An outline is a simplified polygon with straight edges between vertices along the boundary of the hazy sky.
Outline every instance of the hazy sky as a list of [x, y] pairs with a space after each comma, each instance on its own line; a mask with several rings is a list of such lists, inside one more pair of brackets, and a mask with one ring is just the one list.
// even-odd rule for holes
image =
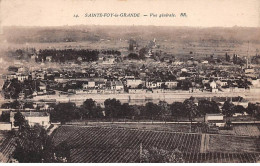
[[[90, 25], [150, 25], [185, 26], [208, 27], [230, 27], [234, 26], [255, 27], [260, 27], [260, 0], [83, 0], [44, 0], [40, 1], [36, 0], [1, 0], [0, 9], [1, 22], [2, 26], [9, 26], [13, 25], [20, 26], [49, 26], [72, 25], [77, 25], [81, 24]], [[84, 17], [85, 13], [140, 13], [142, 17], [136, 18], [126, 18], [118, 17], [98, 18]], [[158, 18], [161, 13], [172, 13], [177, 16], [173, 18]], [[179, 17], [180, 13], [186, 13], [188, 17]], [[150, 13], [156, 13], [158, 17], [150, 17]], [[73, 17], [74, 14], [79, 14], [78, 18]], [[148, 15], [146, 17], [142, 15]]]

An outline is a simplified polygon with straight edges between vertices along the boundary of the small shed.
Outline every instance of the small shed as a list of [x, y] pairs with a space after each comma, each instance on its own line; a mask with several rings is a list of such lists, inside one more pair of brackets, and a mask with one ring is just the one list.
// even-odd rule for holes
[[209, 121], [210, 120], [223, 120], [224, 118], [223, 114], [206, 114], [205, 117], [205, 122]]
[[206, 114], [205, 117], [205, 123], [212, 125], [215, 125], [219, 127], [224, 127], [225, 123], [224, 121], [224, 117], [223, 114]]

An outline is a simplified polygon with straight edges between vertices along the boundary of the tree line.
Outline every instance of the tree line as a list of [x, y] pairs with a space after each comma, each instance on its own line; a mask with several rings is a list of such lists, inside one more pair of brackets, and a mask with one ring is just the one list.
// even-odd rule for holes
[[[48, 110], [50, 114], [51, 122], [61, 122], [63, 123], [68, 122], [75, 120], [94, 119], [137, 119], [143, 119], [174, 120], [182, 119], [191, 120], [197, 117], [202, 117], [206, 114], [211, 113], [221, 113], [226, 116], [230, 117], [237, 113], [243, 114], [246, 113], [252, 116], [260, 119], [260, 106], [256, 104], [249, 103], [247, 109], [242, 106], [233, 104], [230, 100], [225, 101], [222, 106], [214, 100], [211, 101], [206, 99], [200, 100], [196, 103], [195, 98], [191, 97], [183, 102], [173, 102], [171, 105], [164, 101], [160, 101], [158, 104], [149, 102], [144, 105], [130, 105], [127, 103], [122, 103], [116, 99], [107, 99], [104, 103], [104, 107], [99, 106], [93, 99], [86, 99], [81, 106], [76, 106], [76, 104], [71, 102], [67, 103], [54, 103], [49, 106], [54, 109]], [[34, 108], [32, 103], [21, 103], [15, 100], [15, 101], [8, 103], [2, 105], [1, 108], [13, 109], [30, 108]], [[1, 121], [8, 121], [10, 116], [7, 114], [3, 114], [0, 118]]]
[[164, 120], [168, 118], [172, 120], [182, 118], [191, 120], [197, 117], [202, 117], [206, 114], [211, 113], [222, 113], [223, 115], [230, 116], [234, 115], [236, 113], [240, 113], [244, 114], [244, 111], [250, 115], [260, 118], [260, 107], [255, 104], [249, 103], [249, 106], [246, 108], [240, 105], [234, 105], [229, 99], [224, 103], [222, 107], [220, 107], [220, 104], [214, 101], [205, 100], [201, 100], [195, 103], [195, 99], [192, 97], [182, 102], [173, 102], [171, 105], [164, 101], [161, 101], [157, 104], [150, 102], [146, 103], [144, 106], [140, 105], [130, 105], [127, 103], [122, 103], [116, 99], [109, 99], [105, 100], [104, 104], [104, 108], [97, 105], [93, 99], [87, 99], [82, 105], [78, 107], [73, 103], [60, 103], [55, 105], [53, 110], [50, 111], [51, 121], [57, 122], [61, 122], [65, 123], [73, 120], [92, 119], [126, 118], [133, 119], [153, 119]]
[[47, 56], [51, 56], [51, 62], [61, 62], [72, 61], [76, 61], [80, 60], [88, 62], [93, 61], [97, 61], [98, 59], [98, 54], [100, 53], [108, 55], [110, 54], [115, 55], [121, 55], [121, 52], [117, 50], [99, 50], [79, 49], [63, 49], [59, 50], [55, 49], [41, 49], [38, 51], [34, 48], [22, 48], [24, 49], [9, 50], [7, 54], [15, 58], [20, 60], [24, 59], [28, 60], [29, 59], [34, 55], [36, 55], [35, 61], [38, 62], [44, 62], [48, 59], [46, 59]]
[[96, 61], [98, 60], [98, 56], [99, 52], [98, 50], [90, 50], [80, 49], [82, 50], [70, 49], [59, 50], [53, 49], [45, 49], [43, 50], [39, 50], [39, 52], [36, 58], [35, 59], [36, 62], [44, 62], [46, 61], [48, 56], [52, 57], [51, 58], [50, 61], [53, 62], [60, 62], [73, 61], [77, 61], [77, 60], [85, 62]]

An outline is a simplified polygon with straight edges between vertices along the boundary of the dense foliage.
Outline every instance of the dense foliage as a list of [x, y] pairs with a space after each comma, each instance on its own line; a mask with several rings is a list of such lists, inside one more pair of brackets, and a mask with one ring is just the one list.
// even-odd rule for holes
[[141, 154], [140, 158], [140, 162], [145, 163], [183, 163], [186, 161], [184, 161], [182, 152], [177, 149], [170, 151], [162, 149], [154, 148], [154, 147], [150, 149], [144, 149]]
[[28, 125], [28, 123], [20, 112], [17, 112], [14, 117], [15, 121], [15, 126], [19, 126], [19, 130], [17, 131], [13, 131], [13, 133], [16, 139], [16, 142], [15, 149], [12, 154], [12, 157], [21, 163], [28, 163], [59, 162], [68, 162], [70, 161], [70, 157], [68, 145], [66, 143], [62, 143], [57, 146], [54, 146], [51, 140], [51, 138], [43, 127], [39, 125], [32, 126], [32, 127]]
[[91, 61], [95, 61], [99, 59], [98, 58], [99, 51], [95, 50], [84, 50], [68, 49], [64, 50], [48, 49], [50, 50], [44, 49], [46, 50], [40, 50], [38, 55], [35, 60], [37, 61], [35, 62], [45, 62], [47, 57], [51, 57], [50, 61], [54, 62], [58, 62], [75, 61], [79, 59], [77, 58], [81, 58], [83, 62], [84, 61], [88, 61], [87, 62]]
[[127, 103], [122, 104], [119, 100], [115, 99], [106, 99], [104, 103], [104, 107], [99, 106], [93, 99], [88, 99], [79, 107], [74, 104], [76, 103], [59, 103], [55, 105], [53, 110], [50, 109], [51, 121], [56, 122], [63, 122], [61, 123], [69, 122], [74, 120], [93, 119], [106, 119], [117, 118], [126, 119], [124, 118], [133, 119], [147, 119], [170, 120], [181, 118], [192, 120], [194, 118], [203, 116], [207, 113], [219, 113], [221, 112], [218, 105], [215, 101], [204, 100], [200, 100], [197, 105], [194, 98], [192, 97], [182, 102], [173, 102], [171, 105], [164, 101], [160, 101], [158, 104], [151, 102], [146, 103], [144, 106], [140, 105], [130, 105]]

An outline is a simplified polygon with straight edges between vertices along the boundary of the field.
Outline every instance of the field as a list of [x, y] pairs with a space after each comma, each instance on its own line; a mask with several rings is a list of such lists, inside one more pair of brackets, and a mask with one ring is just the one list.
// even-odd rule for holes
[[[138, 162], [141, 142], [142, 144], [142, 149], [148, 149], [152, 147], [156, 147], [161, 149], [170, 150], [177, 148], [183, 152], [185, 162], [189, 162], [193, 163], [200, 162], [256, 162], [256, 159], [259, 155], [259, 142], [255, 138], [213, 135], [204, 135], [203, 140], [201, 134], [181, 133], [168, 132], [131, 129], [104, 127], [78, 126], [62, 126], [54, 131], [53, 136], [54, 145], [57, 145], [64, 141], [67, 142], [71, 150], [70, 152], [71, 162], [89, 162], [98, 163], [121, 162]], [[201, 151], [204, 147], [206, 151]], [[206, 140], [206, 146], [204, 143]]]
[[260, 132], [257, 126], [253, 125], [237, 125], [233, 127], [233, 129], [236, 135], [247, 136], [260, 136]]
[[[67, 126], [69, 125], [59, 127], [53, 132], [52, 137], [55, 146], [65, 141], [69, 144], [70, 152], [71, 162], [90, 163], [118, 163], [139, 162], [140, 147], [142, 144], [142, 149], [147, 149], [154, 147], [171, 151], [177, 147], [182, 152], [184, 161], [188, 163], [201, 163], [205, 162], [216, 163], [244, 163], [255, 162], [259, 160], [260, 153], [260, 140], [256, 137], [208, 134], [200, 134], [184, 133], [169, 131], [155, 131], [146, 129], [120, 128], [100, 126]], [[15, 139], [1, 133], [0, 136], [0, 162], [10, 162], [10, 156], [14, 149], [14, 145]]]
[[247, 136], [256, 137], [260, 136], [260, 133], [259, 126], [255, 125], [247, 125], [243, 124], [245, 125], [234, 125], [232, 130], [219, 130], [219, 133], [222, 134], [234, 135], [239, 136]]
[[179, 123], [177, 122], [175, 123], [159, 121], [154, 120], [153, 122], [150, 120], [135, 122], [93, 122], [85, 121], [84, 123], [82, 122], [74, 122], [68, 123], [66, 124], [77, 125], [87, 125], [91, 126], [108, 127], [117, 128], [136, 129], [157, 131], [166, 132], [175, 132], [194, 133], [205, 133], [207, 132], [207, 128], [200, 124], [195, 122], [192, 123], [192, 125], [188, 122]]
[[125, 129], [106, 128], [96, 127], [82, 127], [64, 126], [66, 127], [61, 127], [54, 132], [53, 138], [55, 145], [56, 145], [64, 141], [68, 143], [71, 149], [71, 154], [72, 162], [134, 162], [138, 159], [140, 146], [142, 142], [142, 148], [146, 149], [154, 147], [170, 150], [177, 148], [183, 152], [192, 153], [198, 153], [200, 149], [201, 139], [201, 135], [197, 134], [188, 134], [176, 133], [152, 131], [145, 131]]
[[[108, 127], [117, 128], [136, 129], [148, 130], [159, 131], [176, 132], [183, 132], [187, 133], [190, 132], [190, 124], [164, 124], [163, 122], [159, 123], [154, 122], [154, 124], [152, 124], [152, 122], [134, 123], [135, 122], [125, 123], [112, 123], [92, 122], [85, 123], [91, 126]], [[75, 123], [81, 125], [86, 125], [82, 123], [81, 123]], [[194, 123], [193, 125], [195, 125]], [[194, 126], [193, 128], [195, 128]]]
[[211, 152], [209, 153], [196, 153], [198, 154], [190, 153], [184, 153], [184, 158], [185, 162], [190, 163], [229, 163], [252, 163], [256, 162], [256, 161], [259, 156], [259, 154], [255, 153], [220, 153], [214, 152], [216, 153]]
[[207, 152], [216, 152], [235, 153], [259, 153], [260, 151], [260, 139], [258, 138], [246, 137], [240, 136], [236, 136], [218, 135], [210, 135], [209, 138], [209, 145], [207, 149]]
[[10, 162], [10, 158], [9, 156], [11, 155], [15, 148], [14, 144], [15, 142], [15, 138], [11, 138], [5, 133], [0, 133], [0, 163], [5, 163]]

